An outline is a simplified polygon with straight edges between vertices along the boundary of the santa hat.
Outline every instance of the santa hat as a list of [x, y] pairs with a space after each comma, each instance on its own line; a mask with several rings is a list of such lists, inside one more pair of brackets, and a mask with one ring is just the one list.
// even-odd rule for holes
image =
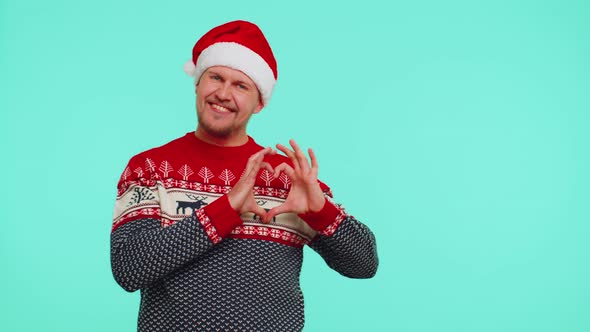
[[224, 66], [241, 71], [250, 77], [257, 87], [262, 96], [264, 104], [268, 103], [278, 76], [276, 61], [269, 44], [259, 27], [252, 23], [245, 21], [233, 21], [219, 26], [212, 29], [200, 38], [195, 45], [192, 52], [192, 60], [187, 61], [184, 67], [186, 73], [198, 81], [205, 70], [213, 66]]

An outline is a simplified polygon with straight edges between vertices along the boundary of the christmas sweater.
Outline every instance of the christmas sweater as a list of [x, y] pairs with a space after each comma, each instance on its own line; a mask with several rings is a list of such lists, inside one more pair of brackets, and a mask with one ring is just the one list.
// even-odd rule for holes
[[[353, 278], [370, 278], [375, 274], [378, 263], [374, 236], [370, 230], [332, 201], [330, 188], [319, 182], [327, 198], [321, 212], [302, 215], [286, 213], [275, 216], [270, 223], [264, 225], [254, 213], [239, 214], [230, 206], [227, 195], [244, 171], [248, 158], [262, 148], [249, 137], [247, 144], [237, 147], [221, 147], [204, 143], [191, 132], [160, 147], [143, 152], [131, 158], [119, 181], [111, 237], [111, 261], [114, 278], [128, 292], [142, 290], [138, 322], [138, 331], [301, 331], [304, 323], [303, 298], [299, 282], [303, 255], [302, 248], [307, 245], [320, 254], [329, 266], [343, 275]], [[263, 168], [259, 173], [253, 190], [256, 202], [265, 209], [269, 210], [285, 201], [291, 185], [290, 179], [283, 173], [277, 178]], [[278, 154], [264, 157], [273, 167], [291, 160]]]

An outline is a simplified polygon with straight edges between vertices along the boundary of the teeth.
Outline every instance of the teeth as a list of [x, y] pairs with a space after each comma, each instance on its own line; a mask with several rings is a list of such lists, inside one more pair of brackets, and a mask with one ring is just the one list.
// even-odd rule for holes
[[222, 112], [232, 112], [229, 109], [216, 104], [211, 104], [211, 106], [217, 110], [221, 111]]

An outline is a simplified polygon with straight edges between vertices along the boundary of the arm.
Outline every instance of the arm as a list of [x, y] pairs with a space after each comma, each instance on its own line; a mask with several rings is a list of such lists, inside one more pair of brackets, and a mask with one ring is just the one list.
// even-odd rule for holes
[[327, 199], [325, 207], [319, 212], [315, 214], [300, 215], [312, 228], [315, 228], [319, 233], [308, 245], [321, 256], [327, 264], [331, 268], [343, 275], [352, 278], [372, 278], [376, 273], [378, 265], [378, 259], [375, 238], [369, 228], [357, 220], [352, 216], [347, 214], [339, 206], [332, 203], [330, 199]]
[[287, 212], [297, 213], [307, 224], [319, 233], [309, 245], [320, 254], [331, 268], [346, 276], [354, 278], [369, 278], [375, 275], [378, 264], [374, 234], [364, 225], [351, 216], [346, 214], [343, 209], [332, 202], [329, 189], [317, 180], [318, 170], [318, 163], [312, 149], [308, 150], [311, 161], [311, 166], [302, 151], [295, 142], [290, 140], [293, 151], [278, 143], [277, 148], [286, 154], [294, 166], [284, 163], [275, 168], [275, 178], [282, 170], [292, 179], [292, 186], [285, 202], [269, 211], [266, 221], [270, 220], [274, 215]]
[[224, 237], [236, 226], [242, 222], [239, 216], [230, 206], [226, 194], [205, 207], [200, 209], [193, 215], [167, 227], [161, 227], [161, 218], [143, 218], [128, 222], [114, 229], [111, 235], [111, 263], [113, 275], [118, 284], [126, 290], [132, 292], [147, 286], [193, 260], [209, 250]]
[[262, 161], [264, 155], [272, 153], [272, 149], [264, 149], [252, 156], [248, 161], [245, 174], [228, 194], [199, 209], [191, 216], [164, 228], [160, 214], [160, 199], [157, 188], [151, 182], [129, 176], [130, 173], [124, 173], [125, 179], [119, 182], [119, 196], [115, 205], [115, 221], [111, 237], [111, 262], [114, 278], [124, 289], [131, 292], [146, 287], [195, 259], [212, 248], [242, 222], [240, 214], [246, 212], [267, 213], [256, 204], [252, 191], [253, 184], [260, 167], [271, 167]]

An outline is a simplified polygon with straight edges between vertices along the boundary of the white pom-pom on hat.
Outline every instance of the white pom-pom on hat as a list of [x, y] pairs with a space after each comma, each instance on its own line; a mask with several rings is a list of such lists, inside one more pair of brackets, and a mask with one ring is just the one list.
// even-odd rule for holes
[[188, 60], [184, 65], [183, 68], [184, 72], [191, 77], [195, 75], [195, 74], [196, 67], [192, 60]]

